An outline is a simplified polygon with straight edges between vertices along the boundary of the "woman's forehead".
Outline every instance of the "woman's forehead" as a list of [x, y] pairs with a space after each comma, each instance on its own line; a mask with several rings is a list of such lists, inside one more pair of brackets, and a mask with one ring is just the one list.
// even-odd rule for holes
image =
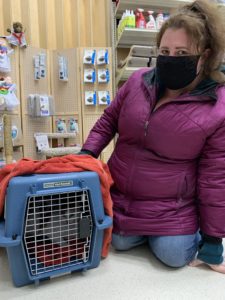
[[190, 49], [194, 47], [195, 46], [192, 39], [191, 38], [187, 33], [185, 29], [181, 28], [180, 29], [168, 28], [164, 33], [161, 40], [160, 47], [165, 47], [182, 48], [186, 48]]

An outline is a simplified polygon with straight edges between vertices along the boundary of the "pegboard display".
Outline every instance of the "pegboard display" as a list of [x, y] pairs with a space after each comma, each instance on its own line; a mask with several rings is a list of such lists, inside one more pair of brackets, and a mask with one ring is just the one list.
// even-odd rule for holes
[[[111, 48], [100, 48], [96, 47], [94, 48], [80, 48], [81, 84], [82, 118], [83, 116], [83, 141], [85, 141], [91, 129], [94, 125], [96, 121], [100, 118], [104, 110], [110, 103], [113, 99], [113, 87], [112, 83], [113, 79], [112, 66], [112, 53]], [[112, 141], [103, 151], [100, 157], [105, 163], [110, 156], [114, 147], [114, 141]]]
[[49, 117], [32, 117], [28, 116], [28, 96], [32, 94], [45, 94], [50, 95], [50, 82], [49, 59], [49, 54], [47, 50], [33, 47], [29, 47], [25, 49], [20, 51], [20, 74], [21, 80], [22, 116], [23, 114], [22, 123], [22, 127], [24, 139], [24, 157], [30, 157], [34, 159], [41, 159], [40, 155], [36, 152], [36, 145], [34, 137], [34, 132], [51, 132], [52, 128], [52, 118], [48, 116]]
[[94, 114], [92, 115], [91, 114], [83, 116], [83, 140], [85, 141], [90, 131], [96, 122], [100, 117], [102, 115], [98, 114]]
[[35, 138], [34, 139], [34, 134], [38, 132], [52, 132], [52, 122], [51, 118], [32, 118], [32, 119], [28, 116], [25, 115], [23, 118], [23, 121], [25, 125], [23, 129], [24, 139], [25, 139], [24, 144], [24, 155], [25, 157], [29, 157], [35, 159], [44, 159], [44, 157], [37, 152]]
[[[70, 133], [68, 134], [74, 133], [76, 137], [72, 138], [64, 139], [63, 144], [64, 142], [66, 147], [80, 145], [82, 144], [82, 121], [80, 116], [76, 114], [72, 115], [58, 115], [53, 117], [53, 132], [56, 133]], [[60, 139], [59, 142], [60, 144]]]
[[[113, 97], [112, 90], [112, 80], [113, 76], [112, 71], [112, 59], [111, 48], [100, 48], [96, 47], [94, 48], [80, 48], [80, 67], [81, 72], [80, 76], [81, 86], [81, 90], [82, 112], [84, 117], [87, 114], [102, 114], [107, 105], [111, 102]], [[107, 95], [110, 97], [107, 100]]]
[[[83, 130], [84, 140], [86, 139], [89, 133], [91, 128], [93, 127], [96, 122], [100, 117], [102, 115], [98, 114], [94, 114], [96, 115], [87, 115], [83, 117]], [[99, 158], [104, 162], [106, 163], [111, 155], [113, 151], [114, 147], [114, 138], [110, 143], [101, 153]]]
[[[12, 132], [11, 130], [11, 132], [13, 145], [14, 147], [18, 147], [23, 145], [23, 138], [21, 128], [21, 120], [19, 115], [11, 115]], [[3, 148], [4, 146], [4, 135], [3, 131], [4, 129], [3, 120], [3, 116], [0, 116], [0, 148]]]
[[100, 155], [100, 159], [104, 162], [105, 162], [106, 164], [109, 159], [114, 149], [115, 145], [115, 143], [113, 139], [108, 146], [102, 151]]
[[[23, 151], [21, 147], [14, 147], [12, 157], [13, 161], [18, 161], [23, 158]], [[5, 163], [5, 158], [4, 154], [3, 149], [0, 149], [0, 166], [3, 166]]]
[[[50, 86], [49, 57], [48, 50], [44, 49], [31, 47], [29, 47], [20, 51], [20, 70], [21, 82], [22, 114], [28, 114], [28, 96], [31, 94], [50, 94]], [[42, 54], [42, 53], [46, 55], [46, 65], [45, 76], [35, 80], [35, 73], [34, 60], [38, 55]]]
[[74, 49], [57, 50], [51, 51], [50, 58], [51, 56], [51, 80], [52, 92], [54, 96], [55, 104], [55, 114], [58, 115], [76, 114], [80, 115], [81, 113], [80, 89], [79, 64], [79, 50], [74, 48]]

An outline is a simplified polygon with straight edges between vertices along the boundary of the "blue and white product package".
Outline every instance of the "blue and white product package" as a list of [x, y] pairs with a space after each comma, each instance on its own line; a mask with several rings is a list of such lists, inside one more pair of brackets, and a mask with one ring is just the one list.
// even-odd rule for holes
[[95, 83], [96, 78], [96, 74], [95, 69], [85, 69], [84, 72], [84, 83]]
[[101, 105], [109, 105], [110, 103], [110, 95], [109, 91], [98, 91], [98, 104]]
[[101, 83], [108, 83], [110, 79], [110, 77], [109, 70], [107, 69], [98, 69], [98, 82]]
[[97, 97], [96, 91], [85, 91], [85, 105], [96, 105], [96, 101]]
[[91, 50], [87, 49], [84, 51], [83, 64], [95, 65], [96, 51], [97, 50]]
[[107, 49], [100, 49], [102, 50], [98, 50], [97, 55], [97, 65], [100, 65], [109, 64], [109, 54]]
[[18, 129], [16, 125], [12, 125], [11, 134], [13, 142], [18, 136]]

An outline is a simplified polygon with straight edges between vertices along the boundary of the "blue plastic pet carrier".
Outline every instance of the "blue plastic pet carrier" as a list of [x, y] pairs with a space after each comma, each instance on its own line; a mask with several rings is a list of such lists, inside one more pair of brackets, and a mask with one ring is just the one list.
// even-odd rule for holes
[[48, 174], [21, 176], [15, 177], [10, 180], [7, 190], [5, 205], [4, 221], [0, 222], [0, 246], [7, 249], [8, 258], [14, 284], [20, 286], [32, 283], [39, 283], [39, 281], [63, 274], [72, 272], [85, 270], [97, 267], [100, 263], [104, 229], [109, 228], [112, 224], [112, 219], [104, 214], [99, 178], [96, 172], [76, 172], [74, 173]]

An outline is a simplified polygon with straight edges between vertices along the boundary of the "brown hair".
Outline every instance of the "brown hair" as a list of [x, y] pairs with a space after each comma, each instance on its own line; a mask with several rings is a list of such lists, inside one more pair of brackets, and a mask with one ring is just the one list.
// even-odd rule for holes
[[173, 15], [164, 22], [162, 26], [160, 31], [157, 36], [157, 47], [159, 47], [161, 42], [162, 37], [165, 31], [169, 28], [179, 29], [181, 28], [185, 29], [187, 33], [190, 37], [192, 41], [196, 44], [198, 50], [201, 54], [205, 49], [211, 49], [210, 53], [204, 65], [204, 74], [210, 77], [219, 82], [225, 82], [225, 75], [219, 71], [224, 57], [225, 51], [225, 27], [224, 20], [216, 4], [205, 0], [197, 0], [193, 2], [182, 7]]

